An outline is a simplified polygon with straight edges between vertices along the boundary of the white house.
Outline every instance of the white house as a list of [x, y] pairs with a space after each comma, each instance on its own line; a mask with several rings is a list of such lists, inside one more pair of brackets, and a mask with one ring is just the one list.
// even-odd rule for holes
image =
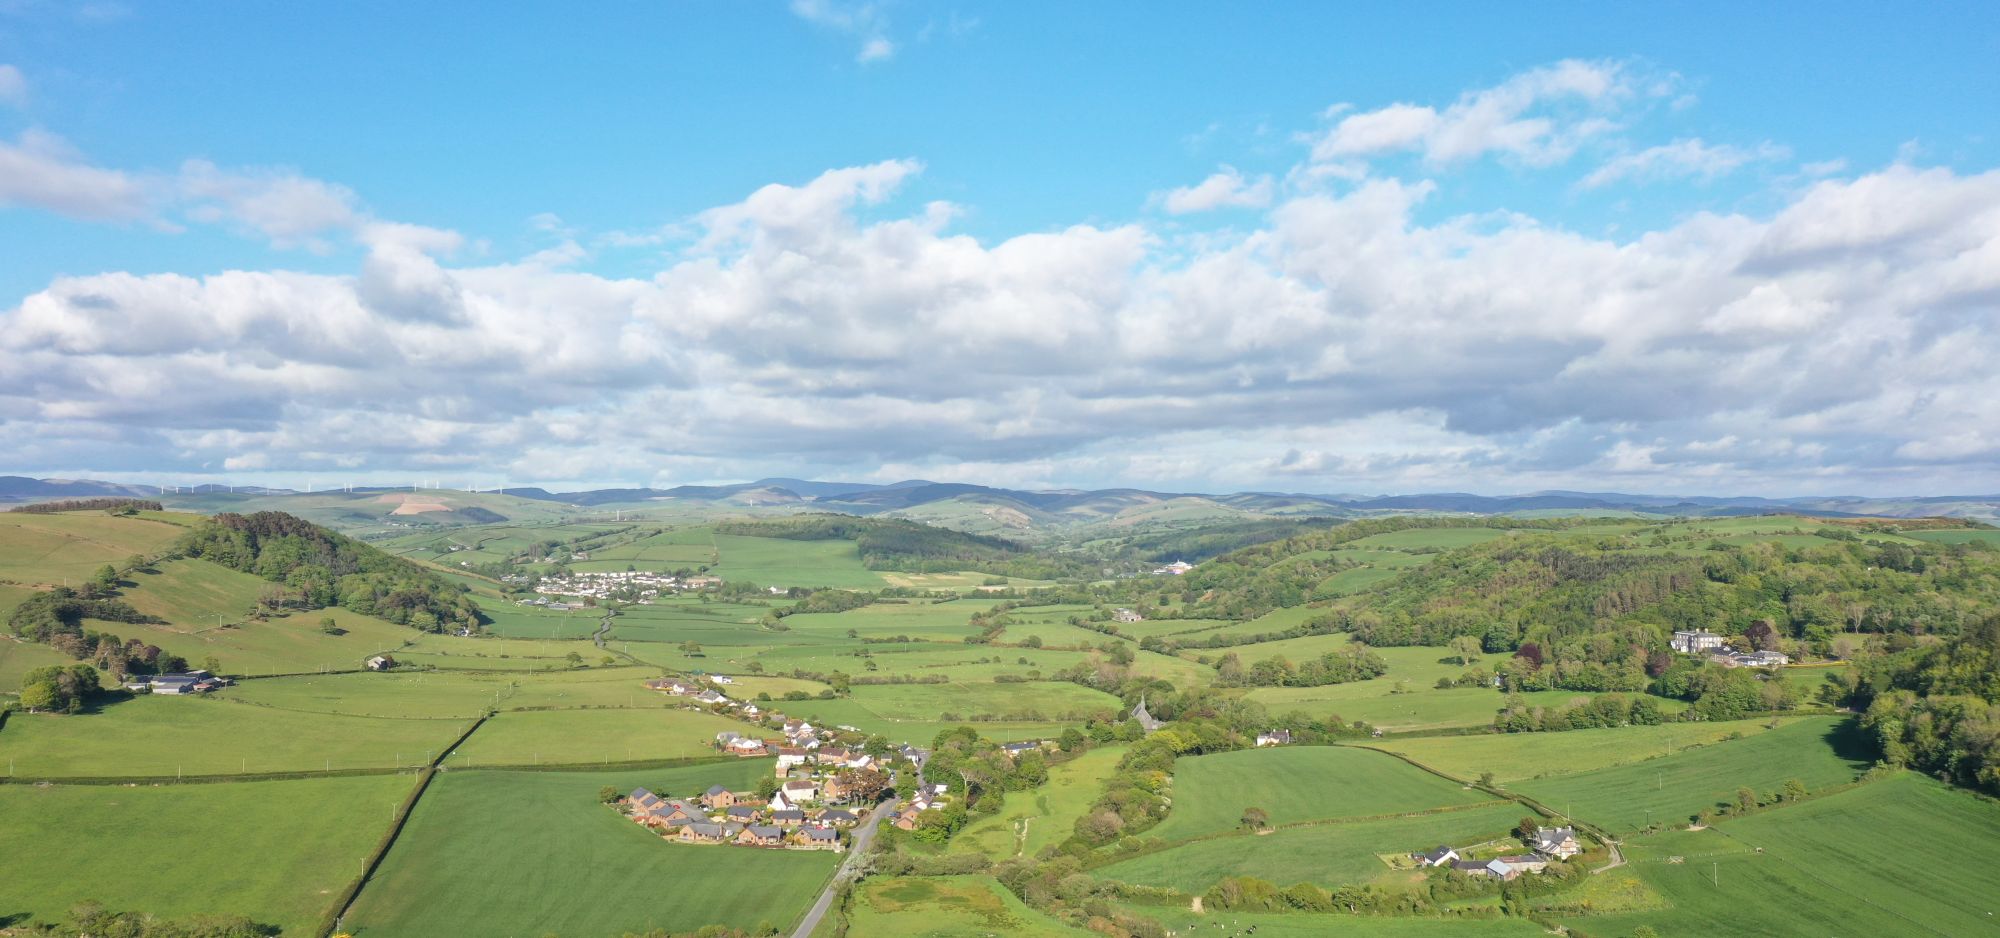
[[1280, 729], [1259, 734], [1256, 740], [1256, 746], [1261, 747], [1287, 745], [1293, 742], [1292, 734], [1287, 730]]
[[1777, 651], [1755, 651], [1733, 655], [1732, 659], [1738, 666], [1759, 667], [1781, 667], [1790, 664], [1789, 656]]
[[1671, 645], [1675, 650], [1685, 654], [1702, 654], [1719, 649], [1724, 645], [1723, 637], [1704, 629], [1678, 630], [1674, 632]]
[[1433, 850], [1411, 855], [1419, 864], [1426, 867], [1441, 867], [1452, 863], [1461, 857], [1454, 848], [1444, 845], [1440, 845]]
[[387, 655], [377, 655], [366, 660], [365, 665], [369, 670], [378, 671], [385, 671], [394, 667], [395, 663], [394, 659]]
[[1573, 828], [1566, 827], [1546, 828], [1538, 828], [1533, 848], [1536, 853], [1560, 859], [1567, 859], [1581, 853], [1581, 847]]

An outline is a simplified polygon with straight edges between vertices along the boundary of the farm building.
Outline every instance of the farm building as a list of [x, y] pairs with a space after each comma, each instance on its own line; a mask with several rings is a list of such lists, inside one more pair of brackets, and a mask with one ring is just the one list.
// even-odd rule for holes
[[396, 663], [390, 655], [377, 655], [366, 660], [365, 665], [369, 670], [378, 671], [387, 671], [394, 667]]
[[1445, 845], [1441, 845], [1430, 851], [1411, 855], [1422, 865], [1428, 867], [1435, 867], [1444, 866], [1459, 860], [1459, 855], [1455, 849]]

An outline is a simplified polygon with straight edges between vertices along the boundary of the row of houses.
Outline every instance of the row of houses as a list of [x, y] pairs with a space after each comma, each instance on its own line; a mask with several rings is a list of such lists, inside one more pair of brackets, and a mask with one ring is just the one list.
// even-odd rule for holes
[[659, 832], [665, 838], [686, 843], [776, 847], [841, 850], [838, 832], [859, 823], [859, 816], [840, 808], [806, 808], [804, 798], [793, 804], [782, 791], [767, 802], [746, 793], [735, 793], [717, 784], [696, 799], [662, 798], [644, 788], [637, 788], [618, 803], [621, 810], [639, 824]]
[[1538, 829], [1534, 838], [1529, 844], [1533, 853], [1503, 856], [1487, 860], [1469, 858], [1447, 845], [1441, 845], [1430, 851], [1412, 854], [1412, 858], [1422, 867], [1449, 868], [1467, 875], [1511, 881], [1526, 873], [1542, 873], [1552, 861], [1570, 859], [1583, 851], [1574, 827], [1544, 827]]

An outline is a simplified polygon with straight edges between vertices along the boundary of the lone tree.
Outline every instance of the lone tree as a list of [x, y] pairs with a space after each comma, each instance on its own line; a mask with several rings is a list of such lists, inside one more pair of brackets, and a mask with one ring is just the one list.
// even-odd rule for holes
[[1255, 806], [1245, 808], [1240, 819], [1242, 826], [1255, 830], [1261, 830], [1269, 827], [1269, 818], [1267, 812], [1263, 809]]

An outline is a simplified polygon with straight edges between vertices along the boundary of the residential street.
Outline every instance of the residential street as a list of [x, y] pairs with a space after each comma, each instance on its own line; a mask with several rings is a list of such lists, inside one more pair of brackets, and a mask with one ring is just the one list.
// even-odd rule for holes
[[793, 938], [809, 938], [831, 907], [838, 886], [849, 879], [860, 858], [865, 855], [881, 823], [894, 808], [897, 801], [893, 797], [883, 802], [856, 826], [852, 843], [841, 866], [815, 903], [794, 931]]

